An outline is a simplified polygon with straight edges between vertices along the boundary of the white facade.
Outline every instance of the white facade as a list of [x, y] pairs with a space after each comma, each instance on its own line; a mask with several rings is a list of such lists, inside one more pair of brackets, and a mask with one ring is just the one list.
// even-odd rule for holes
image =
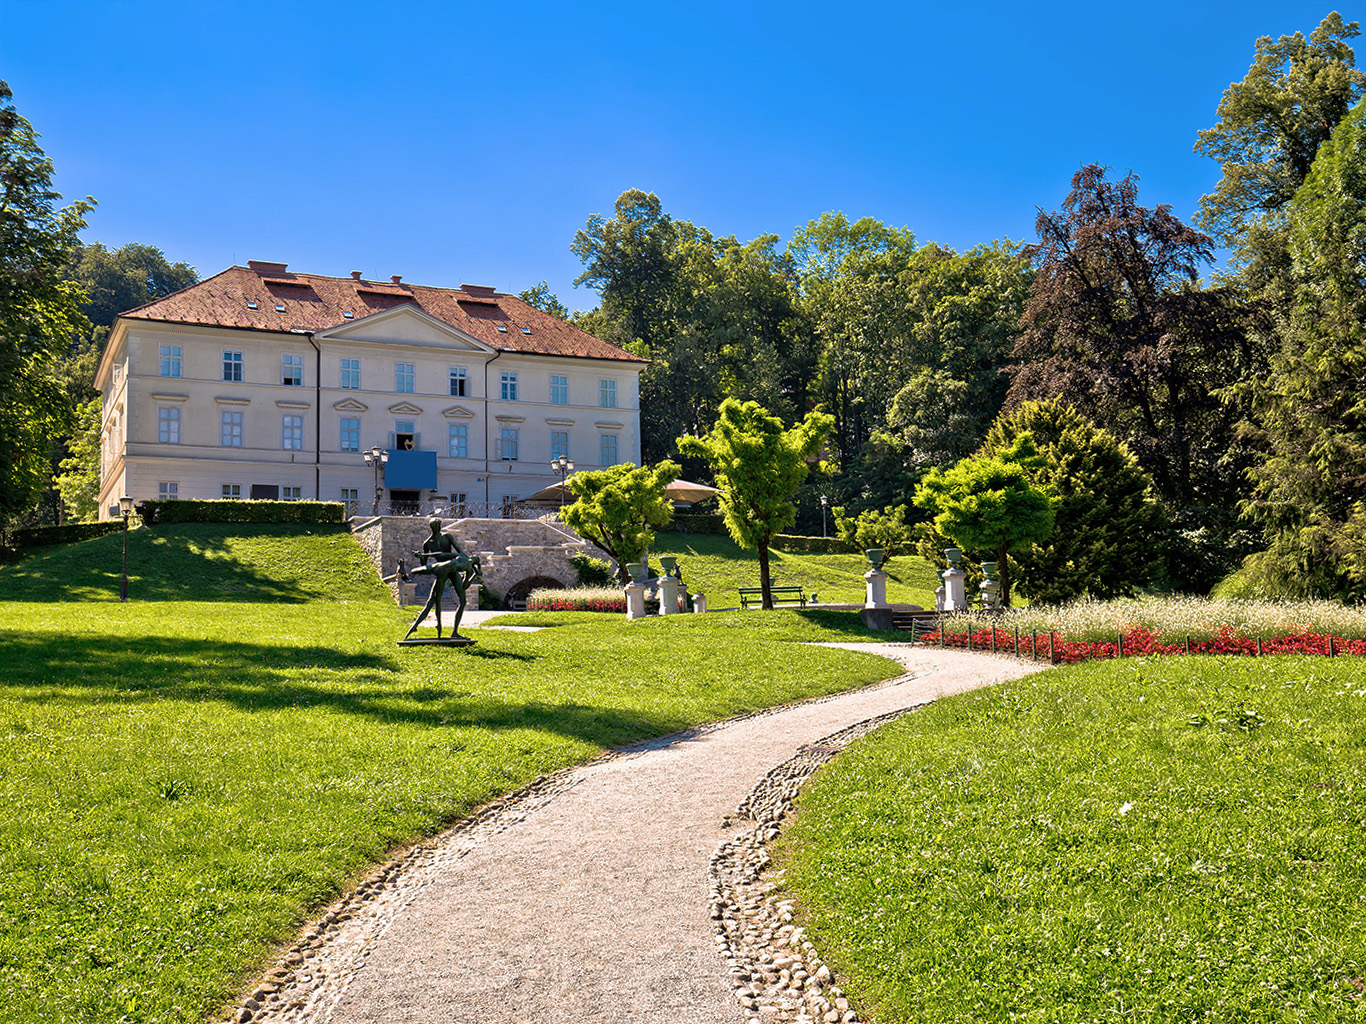
[[548, 463], [564, 450], [581, 471], [640, 459], [638, 378], [644, 362], [501, 350], [409, 304], [312, 332], [249, 329], [119, 318], [94, 383], [104, 396], [100, 502], [102, 519], [117, 515], [118, 496], [208, 499], [254, 496], [370, 503], [376, 496], [376, 474], [361, 455], [374, 446], [435, 452], [436, 487], [419, 495], [398, 493], [381, 478], [381, 499], [452, 501], [460, 495], [473, 506], [494, 506], [529, 494], [558, 479]]

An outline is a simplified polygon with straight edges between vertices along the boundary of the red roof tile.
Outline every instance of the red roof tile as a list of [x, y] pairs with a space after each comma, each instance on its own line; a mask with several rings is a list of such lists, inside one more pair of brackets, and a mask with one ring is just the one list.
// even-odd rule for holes
[[[646, 361], [597, 338], [518, 299], [485, 286], [463, 285], [457, 289], [287, 272], [286, 264], [251, 261], [251, 267], [235, 266], [183, 290], [122, 314], [127, 319], [279, 332], [295, 330], [317, 332], [407, 303], [497, 349], [513, 352], [639, 362]], [[354, 320], [342, 316], [349, 310]]]

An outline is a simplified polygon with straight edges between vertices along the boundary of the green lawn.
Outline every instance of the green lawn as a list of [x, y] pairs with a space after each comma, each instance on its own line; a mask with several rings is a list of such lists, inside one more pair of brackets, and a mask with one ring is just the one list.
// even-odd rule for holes
[[804, 791], [780, 857], [815, 941], [874, 1024], [988, 1021], [1185, 1022], [1362, 1021], [1366, 968], [1366, 679], [1356, 658], [1168, 658], [1082, 664], [942, 701], [870, 736], [824, 768]]
[[[688, 591], [706, 593], [710, 608], [735, 607], [739, 605], [739, 586], [759, 586], [758, 552], [740, 549], [729, 537], [704, 534], [658, 533], [651, 555], [678, 555]], [[770, 566], [774, 585], [801, 585], [809, 595], [817, 592], [822, 603], [863, 603], [866, 594], [863, 574], [869, 570], [867, 559], [861, 554], [814, 554], [771, 551]], [[889, 574], [887, 593], [891, 603], [914, 603], [933, 610], [938, 579], [930, 563], [916, 555], [892, 558], [884, 568]]]
[[771, 705], [868, 683], [894, 673], [884, 659], [792, 642], [860, 634], [853, 613], [685, 616], [628, 623], [621, 616], [560, 617], [560, 628], [529, 634], [473, 629], [479, 646], [466, 650], [395, 647], [407, 623], [344, 530], [193, 525], [136, 530], [129, 535], [130, 603], [117, 602], [120, 535], [55, 550], [0, 570], [0, 660], [0, 801], [0, 984], [6, 1021], [202, 1021], [218, 1011], [301, 923], [396, 845], [430, 833], [542, 773], [592, 757], [606, 747]]

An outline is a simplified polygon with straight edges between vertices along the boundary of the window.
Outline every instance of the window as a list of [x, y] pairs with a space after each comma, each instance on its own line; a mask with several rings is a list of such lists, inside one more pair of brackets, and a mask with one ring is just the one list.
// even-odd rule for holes
[[343, 389], [361, 389], [361, 371], [359, 358], [341, 358], [340, 363], [340, 375], [339, 386]]
[[230, 382], [241, 382], [243, 378], [243, 353], [239, 351], [224, 350], [222, 354], [223, 359], [222, 368], [223, 380]]
[[304, 416], [294, 414], [287, 414], [282, 416], [281, 448], [285, 450], [302, 450], [304, 445]]
[[303, 355], [282, 355], [282, 384], [288, 386], [303, 386]]
[[355, 514], [358, 507], [359, 498], [358, 497], [359, 492], [357, 488], [341, 487], [339, 495], [340, 499], [346, 506], [346, 511], [348, 515]]
[[281, 500], [286, 501], [297, 501], [302, 499], [302, 490], [301, 486], [284, 485], [281, 489]]
[[448, 512], [453, 516], [463, 517], [466, 513], [467, 496], [466, 492], [454, 492], [449, 495], [449, 505]]
[[420, 435], [415, 432], [415, 421], [395, 421], [395, 431], [390, 444], [391, 448], [402, 450], [418, 450], [420, 446]]
[[617, 408], [617, 401], [616, 380], [602, 379], [600, 382], [600, 407], [605, 408]]
[[569, 455], [569, 435], [568, 431], [560, 430], [551, 430], [551, 459], [553, 460], [563, 456], [567, 458]]
[[182, 347], [177, 345], [159, 345], [159, 376], [181, 378], [182, 362]]
[[550, 375], [550, 398], [551, 404], [560, 405], [568, 405], [568, 392], [567, 375]]
[[395, 366], [395, 391], [399, 393], [413, 393], [415, 389], [415, 363], [397, 362]]
[[241, 484], [221, 484], [221, 496], [223, 500], [240, 500], [241, 496]]
[[460, 397], [468, 397], [467, 367], [449, 367], [449, 392], [451, 396]]
[[158, 442], [168, 444], [178, 444], [180, 440], [181, 411], [178, 407], [158, 407], [157, 411], [158, 429]]
[[449, 425], [448, 452], [450, 457], [464, 458], [468, 456], [468, 425], [453, 423]]
[[500, 458], [505, 461], [518, 461], [519, 428], [509, 428], [505, 427], [501, 429], [500, 448]]
[[500, 399], [506, 401], [518, 401], [518, 373], [514, 371], [501, 371], [500, 376]]
[[360, 448], [360, 418], [341, 417], [339, 422], [340, 428], [339, 450], [343, 451], [358, 452]]
[[244, 416], [242, 412], [230, 412], [226, 411], [221, 413], [220, 436], [220, 445], [231, 447], [243, 447], [243, 422]]
[[172, 481], [162, 481], [158, 483], [158, 500], [174, 500], [178, 499], [178, 482]]
[[601, 434], [600, 439], [600, 462], [603, 467], [618, 465], [618, 434]]

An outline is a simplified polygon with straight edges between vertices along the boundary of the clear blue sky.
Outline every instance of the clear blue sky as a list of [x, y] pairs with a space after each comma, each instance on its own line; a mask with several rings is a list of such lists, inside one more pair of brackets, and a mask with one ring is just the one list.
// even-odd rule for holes
[[141, 2], [0, 1], [0, 71], [55, 164], [63, 195], [96, 197], [86, 241], [150, 243], [208, 275], [251, 258], [284, 261], [297, 270], [341, 276], [352, 270], [433, 285], [480, 283], [515, 292], [545, 278], [570, 309], [595, 306], [596, 295], [571, 283], [582, 268], [568, 248], [575, 231], [629, 187], [658, 193], [667, 212], [726, 236], [782, 235], [831, 209], [911, 228], [919, 239], [964, 248], [1001, 237], [1030, 241], [1037, 207], [1057, 208], [1077, 167], [1092, 161], [1139, 174], [1144, 205], [1168, 203], [1186, 220], [1219, 177], [1216, 163], [1191, 153], [1197, 130], [1211, 126], [1222, 90], [1247, 72], [1257, 36], [1311, 31], [1333, 7], [1290, 0], [1156, 0], [1144, 4], [1064, 3], [565, 3]]

